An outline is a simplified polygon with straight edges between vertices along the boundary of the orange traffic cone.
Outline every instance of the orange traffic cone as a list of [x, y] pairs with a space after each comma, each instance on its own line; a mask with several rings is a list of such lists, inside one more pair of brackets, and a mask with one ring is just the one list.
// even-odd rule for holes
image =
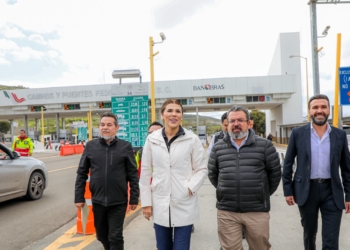
[[[85, 230], [85, 234], [94, 234], [96, 231], [94, 225], [94, 217], [92, 209], [91, 193], [89, 188], [90, 182], [90, 172], [88, 175], [88, 178], [86, 182], [85, 192], [84, 197], [86, 202], [85, 207], [87, 204], [89, 212], [88, 215], [86, 222]], [[77, 231], [75, 231], [79, 234], [84, 234], [82, 218], [82, 211], [77, 210], [77, 224], [76, 222]]]

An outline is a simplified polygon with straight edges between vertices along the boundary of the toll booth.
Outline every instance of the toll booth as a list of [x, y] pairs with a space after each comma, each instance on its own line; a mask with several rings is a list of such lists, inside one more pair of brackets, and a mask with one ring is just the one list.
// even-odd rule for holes
[[34, 141], [35, 140], [40, 141], [40, 135], [39, 131], [28, 131], [28, 134], [27, 134], [29, 138], [30, 138]]
[[95, 139], [99, 138], [99, 128], [92, 128], [92, 138]]
[[73, 136], [72, 135], [72, 131], [70, 130], [64, 130], [66, 129], [62, 130], [60, 128], [60, 135], [59, 133], [60, 137], [57, 139], [62, 140], [64, 140], [69, 142], [73, 142], [74, 140]]

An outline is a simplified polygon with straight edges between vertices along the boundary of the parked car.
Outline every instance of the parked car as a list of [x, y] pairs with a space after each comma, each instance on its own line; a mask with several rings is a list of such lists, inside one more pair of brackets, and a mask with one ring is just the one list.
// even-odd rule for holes
[[1, 202], [19, 197], [24, 197], [30, 200], [36, 200], [41, 198], [45, 189], [48, 185], [48, 172], [43, 162], [31, 157], [21, 157], [17, 152], [11, 151], [11, 149], [0, 143], [0, 202]]

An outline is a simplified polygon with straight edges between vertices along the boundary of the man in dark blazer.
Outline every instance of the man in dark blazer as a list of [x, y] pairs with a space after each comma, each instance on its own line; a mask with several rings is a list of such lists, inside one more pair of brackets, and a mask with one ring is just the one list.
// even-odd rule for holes
[[[330, 111], [329, 98], [324, 95], [315, 95], [309, 99], [309, 114], [311, 119], [311, 123], [294, 129], [293, 128], [285, 157], [282, 178], [285, 198], [288, 205], [298, 204], [301, 218], [301, 222], [304, 229], [304, 248], [308, 250], [316, 250], [316, 241], [318, 214], [320, 209], [322, 216], [322, 249], [337, 250], [338, 246], [340, 226], [343, 208], [348, 214], [350, 211], [350, 156], [346, 134], [343, 130], [330, 126], [327, 122]], [[293, 176], [293, 164], [297, 158], [297, 168]], [[342, 179], [341, 180], [339, 172], [341, 172]], [[345, 192], [345, 203], [344, 200], [344, 190]]]

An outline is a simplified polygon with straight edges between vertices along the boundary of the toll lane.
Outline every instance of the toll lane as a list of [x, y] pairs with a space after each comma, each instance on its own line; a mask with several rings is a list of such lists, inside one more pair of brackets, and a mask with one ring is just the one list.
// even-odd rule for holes
[[22, 249], [30, 245], [34, 242], [46, 236], [73, 219], [76, 215], [76, 210], [74, 204], [74, 186], [76, 175], [76, 169], [81, 155], [77, 155], [61, 157], [57, 156], [57, 152], [51, 153], [44, 153], [34, 154], [34, 157], [44, 162], [49, 172], [49, 185], [41, 199], [36, 201], [28, 201], [22, 198], [15, 199], [7, 202], [0, 203], [0, 232], [1, 238], [0, 245], [0, 249]]

